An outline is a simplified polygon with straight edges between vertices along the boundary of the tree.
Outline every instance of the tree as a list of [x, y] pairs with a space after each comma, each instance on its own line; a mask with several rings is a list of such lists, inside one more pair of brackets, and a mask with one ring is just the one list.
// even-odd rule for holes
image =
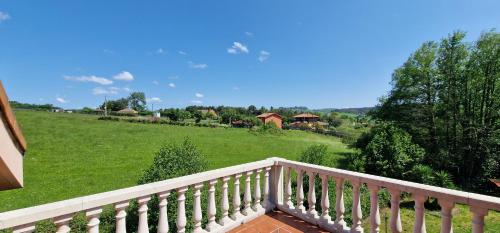
[[355, 146], [360, 149], [365, 161], [365, 170], [367, 173], [389, 177], [399, 179], [408, 179], [407, 173], [412, 170], [414, 166], [418, 164], [423, 160], [425, 152], [423, 148], [413, 143], [410, 135], [403, 130], [391, 124], [383, 123], [378, 126], [374, 127], [371, 131], [361, 136], [356, 143]]
[[130, 106], [133, 109], [140, 112], [145, 110], [146, 108], [146, 98], [144, 92], [133, 92], [129, 95], [128, 99]]

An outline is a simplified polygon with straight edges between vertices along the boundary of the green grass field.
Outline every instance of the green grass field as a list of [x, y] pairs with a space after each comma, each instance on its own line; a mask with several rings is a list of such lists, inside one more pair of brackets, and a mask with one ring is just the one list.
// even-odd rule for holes
[[184, 126], [159, 125], [104, 121], [99, 121], [96, 116], [71, 114], [25, 111], [17, 111], [16, 115], [28, 143], [28, 150], [24, 158], [24, 188], [20, 189], [0, 192], [0, 212], [20, 208], [127, 187], [135, 185], [143, 170], [151, 164], [154, 154], [163, 144], [180, 142], [188, 136], [209, 160], [209, 169], [224, 167], [263, 159], [274, 156], [295, 159], [308, 146], [319, 143], [328, 145], [333, 154], [340, 156], [350, 150], [336, 138], [300, 131], [285, 131], [283, 135], [266, 135], [249, 133], [247, 129], [190, 127]]

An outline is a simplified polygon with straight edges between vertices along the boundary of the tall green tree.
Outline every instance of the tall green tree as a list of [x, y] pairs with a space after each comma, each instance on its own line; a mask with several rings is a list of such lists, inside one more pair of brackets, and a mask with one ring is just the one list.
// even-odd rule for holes
[[145, 92], [133, 92], [129, 95], [128, 99], [130, 106], [133, 109], [140, 112], [140, 111], [144, 111], [146, 108], [146, 97], [144, 93]]

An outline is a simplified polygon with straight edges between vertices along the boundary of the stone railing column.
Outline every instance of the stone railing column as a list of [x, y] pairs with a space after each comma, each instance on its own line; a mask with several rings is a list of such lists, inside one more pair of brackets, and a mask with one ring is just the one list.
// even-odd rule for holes
[[123, 201], [125, 202], [117, 203], [115, 205], [115, 209], [116, 213], [115, 217], [116, 221], [115, 226], [116, 224], [116, 233], [126, 233], [126, 218], [127, 212], [126, 214], [126, 209], [129, 205], [129, 201]]
[[272, 207], [269, 196], [270, 194], [270, 175], [269, 173], [271, 169], [271, 167], [267, 167], [265, 168], [264, 179], [264, 193], [263, 206], [266, 211], [269, 211]]
[[284, 196], [285, 206], [289, 209], [294, 209], [294, 206], [292, 200], [292, 179], [291, 177], [292, 173], [292, 169], [289, 167], [287, 167], [283, 170], [285, 170], [285, 191]]
[[148, 208], [147, 204], [148, 202], [151, 198], [150, 196], [146, 196], [144, 197], [138, 198], [138, 203], [139, 207], [138, 211], [139, 215], [138, 232], [139, 233], [148, 233], [149, 231], [148, 222], [148, 218], [147, 214]]
[[296, 209], [302, 213], [302, 214], [305, 213], [305, 208], [303, 204], [304, 200], [303, 183], [303, 172], [301, 169], [297, 169], [296, 171], [297, 175], [297, 181], [296, 200], [297, 204]]
[[65, 215], [54, 218], [54, 224], [55, 224], [57, 229], [56, 232], [57, 233], [69, 233], [71, 229], [70, 228], [69, 224], [73, 217], [73, 214], [67, 214], [69, 215]]
[[391, 227], [391, 231], [394, 233], [400, 233], [402, 232], [402, 228], [400, 214], [400, 206], [399, 208], [400, 202], [400, 191], [396, 189], [389, 189], [389, 191], [391, 195], [391, 223], [390, 221]]
[[202, 217], [201, 198], [201, 188], [203, 187], [203, 183], [199, 183], [192, 186], [193, 188], [193, 195], [194, 199], [193, 204], [193, 219], [194, 227], [193, 232], [198, 233], [203, 232], [202, 226], [201, 225]]
[[91, 233], [98, 233], [99, 231], [99, 222], [100, 224], [99, 216], [102, 211], [102, 209], [100, 208], [94, 208], [96, 209], [87, 210], [86, 212], [86, 216], [88, 220], [87, 227], [88, 232]]
[[21, 225], [13, 227], [12, 232], [13, 233], [29, 233], [34, 232], [36, 227], [36, 223], [29, 223], [27, 224]]
[[253, 211], [251, 207], [252, 202], [251, 191], [251, 176], [253, 172], [254, 171], [247, 171], [245, 175], [245, 183], [244, 202], [244, 207], [243, 212], [242, 210], [243, 215], [247, 216], [251, 214], [252, 214]]
[[231, 222], [231, 218], [229, 216], [229, 209], [228, 190], [228, 182], [230, 179], [230, 177], [223, 177], [222, 179], [221, 177], [222, 185], [222, 193], [221, 202], [222, 218], [220, 219], [220, 223], [223, 227]]
[[353, 187], [353, 197], [352, 218], [352, 222], [353, 220], [351, 231], [353, 233], [361, 233], [363, 232], [362, 223], [362, 213], [360, 199], [360, 191], [361, 183], [358, 181], [351, 181], [351, 183]]
[[368, 184], [368, 188], [370, 192], [370, 232], [373, 233], [379, 233], [380, 231], [379, 227], [381, 222], [380, 217], [379, 208], [378, 197], [378, 193], [380, 189], [380, 187], [376, 185]]
[[157, 233], [168, 233], [169, 229], [168, 216], [168, 198], [170, 194], [170, 191], [166, 191], [168, 192], [163, 192], [158, 194], [159, 202], [159, 217], [158, 224]]
[[315, 208], [316, 201], [315, 186], [315, 175], [317, 175], [313, 172], [309, 172], [309, 170], [307, 173], [309, 177], [309, 183], [308, 198], [308, 202], [309, 206], [308, 213], [309, 214], [311, 218], [317, 219], [319, 218], [317, 214], [317, 212]]
[[338, 232], [344, 232], [344, 229], [346, 229], [346, 223], [344, 219], [344, 217], [345, 209], [343, 196], [344, 196], [343, 192], [344, 184], [344, 179], [339, 177], [335, 177], [336, 187], [336, 208], [335, 206], [336, 214], [335, 226]]
[[185, 203], [185, 193], [188, 189], [187, 187], [177, 188], [177, 195], [178, 195], [177, 199], [178, 203], [177, 210], [177, 218], [176, 222], [177, 228], [177, 232], [182, 233], [184, 233], [186, 229], [185, 230], [186, 222]]
[[209, 199], [208, 208], [208, 222], [206, 226], [206, 230], [210, 232], [214, 231], [218, 228], [218, 224], [216, 222], [216, 209], [215, 186], [217, 182], [217, 179], [209, 181], [209, 186], [208, 195]]
[[323, 174], [321, 175], [322, 185], [322, 192], [321, 199], [322, 213], [320, 219], [323, 224], [328, 224], [330, 221], [331, 223], [331, 217], [329, 216], [329, 212], [330, 204], [329, 199], [328, 180], [328, 175]]
[[472, 224], [472, 233], [483, 233], [484, 231], [484, 218], [488, 213], [488, 209], [472, 206], [469, 208], [473, 215]]
[[262, 169], [257, 169], [256, 172], [255, 176], [254, 193], [254, 210], [257, 212], [262, 212], [263, 210], [263, 208], [261, 204], [261, 195], [260, 178], [260, 174], [262, 171]]
[[440, 198], [442, 199], [438, 199], [438, 202], [441, 207], [441, 221], [442, 219], [441, 226], [441, 233], [451, 233], [453, 232], [452, 219], [452, 210], [454, 206], [454, 202], [449, 200], [444, 199]]
[[425, 195], [415, 193], [414, 192], [413, 197], [415, 204], [415, 218], [414, 229], [414, 233], [426, 233], [425, 218], [425, 209], [424, 204], [427, 198]]
[[240, 210], [241, 206], [240, 193], [240, 177], [243, 175], [239, 174], [235, 174], [237, 175], [234, 175], [234, 186], [233, 205], [233, 214], [232, 216], [233, 220], [238, 221], [238, 219], [241, 219], [242, 215]]

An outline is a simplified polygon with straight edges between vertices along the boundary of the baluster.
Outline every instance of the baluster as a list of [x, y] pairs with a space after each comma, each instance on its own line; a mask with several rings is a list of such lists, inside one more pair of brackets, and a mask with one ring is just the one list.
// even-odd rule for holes
[[321, 200], [322, 210], [321, 219], [323, 223], [324, 224], [328, 224], [330, 221], [331, 223], [331, 218], [329, 215], [329, 210], [330, 204], [329, 200], [328, 183], [328, 175], [324, 174], [321, 175], [322, 183], [322, 191]]
[[399, 208], [400, 202], [400, 191], [395, 189], [389, 189], [389, 191], [391, 195], [391, 231], [394, 233], [400, 233], [402, 232], [402, 228], [400, 216], [400, 206]]
[[203, 183], [201, 183], [193, 185], [194, 192], [193, 194], [194, 198], [193, 209], [193, 217], [194, 227], [193, 232], [198, 233], [203, 231], [201, 224], [202, 218], [201, 199], [201, 193], [200, 189], [203, 187]]
[[229, 209], [228, 190], [228, 182], [230, 179], [230, 177], [223, 177], [222, 179], [221, 177], [222, 185], [222, 196], [221, 203], [222, 217], [220, 220], [220, 225], [225, 226], [232, 222], [230, 217], [229, 216]]
[[358, 181], [351, 181], [351, 183], [353, 187], [353, 198], [352, 217], [352, 221], [353, 221], [352, 225], [351, 232], [356, 233], [361, 233], [363, 232], [362, 223], [362, 213], [360, 199], [360, 191], [361, 183]]
[[99, 231], [99, 222], [100, 224], [99, 216], [102, 211], [102, 209], [100, 208], [94, 208], [96, 209], [91, 209], [86, 211], [86, 216], [88, 220], [87, 227], [88, 233], [98, 233]]
[[168, 198], [170, 194], [170, 191], [166, 191], [168, 192], [163, 192], [158, 194], [159, 202], [159, 213], [158, 228], [157, 233], [168, 233], [169, 229], [168, 216], [168, 206], [167, 208], [168, 202]]
[[218, 228], [218, 224], [216, 222], [216, 210], [215, 191], [215, 185], [217, 182], [217, 178], [213, 180], [209, 181], [209, 191], [208, 189], [209, 194], [208, 213], [208, 222], [206, 226], [206, 230], [210, 232], [213, 231]]
[[262, 212], [263, 208], [261, 204], [261, 195], [260, 178], [260, 174], [262, 171], [262, 169], [257, 169], [256, 172], [255, 177], [254, 196], [254, 210], [257, 212]]
[[472, 233], [483, 233], [484, 231], [484, 218], [488, 213], [488, 209], [479, 207], [472, 206], [471, 205], [470, 210], [473, 214], [472, 225]]
[[147, 205], [148, 201], [152, 198], [149, 196], [143, 196], [145, 197], [138, 198], [138, 203], [139, 207], [138, 211], [139, 215], [138, 232], [139, 233], [147, 233], [149, 232], [148, 221], [147, 213], [148, 207]]
[[376, 185], [370, 184], [367, 185], [370, 192], [370, 204], [371, 202], [370, 211], [370, 232], [373, 233], [379, 233], [380, 231], [379, 227], [380, 225], [380, 217], [378, 199], [378, 194], [380, 187]]
[[318, 217], [317, 212], [315, 208], [316, 201], [315, 186], [315, 175], [317, 175], [313, 172], [307, 172], [309, 177], [309, 183], [308, 198], [308, 202], [309, 206], [308, 213], [312, 218], [317, 219]]
[[66, 214], [68, 215], [59, 216], [55, 218], [54, 219], [54, 224], [55, 224], [57, 229], [56, 232], [57, 233], [66, 233], [70, 232], [71, 228], [70, 228], [69, 224], [73, 217], [73, 214]]
[[36, 227], [35, 228], [36, 223], [27, 223], [29, 224], [25, 224], [13, 227], [12, 232], [13, 233], [29, 233], [34, 232]]
[[238, 221], [236, 220], [241, 219], [242, 215], [240, 209], [241, 204], [240, 195], [240, 177], [243, 175], [239, 174], [235, 174], [237, 175], [234, 175], [234, 186], [233, 205], [233, 214], [232, 216], [233, 220]]
[[438, 199], [438, 203], [441, 207], [441, 221], [442, 219], [441, 228], [441, 233], [451, 233], [453, 232], [452, 219], [452, 210], [454, 206], [454, 202], [444, 199]]
[[264, 187], [264, 195], [263, 206], [266, 211], [270, 210], [272, 207], [269, 199], [270, 185], [270, 176], [269, 172], [271, 169], [271, 167], [267, 167], [265, 168]]
[[285, 206], [289, 209], [294, 209], [293, 203], [291, 197], [292, 199], [292, 187], [291, 170], [293, 170], [289, 167], [288, 166], [285, 170], [285, 195], [284, 193], [285, 199]]
[[252, 214], [253, 210], [251, 208], [251, 203], [252, 199], [251, 194], [251, 176], [253, 172], [252, 171], [248, 171], [247, 173], [246, 171], [245, 184], [244, 203], [243, 215], [247, 216], [251, 214]]
[[177, 215], [177, 219], [176, 223], [177, 227], [177, 231], [180, 233], [184, 233], [185, 231], [186, 222], [185, 205], [185, 193], [188, 189], [187, 187], [184, 187], [177, 189], [178, 199], [177, 197], [178, 202]]
[[297, 169], [296, 171], [297, 175], [297, 185], [296, 198], [297, 206], [296, 208], [299, 213], [304, 214], [305, 212], [305, 208], [303, 204], [304, 200], [303, 183], [303, 172], [301, 169]]
[[129, 205], [129, 201], [123, 201], [125, 202], [116, 203], [115, 206], [116, 216], [115, 214], [116, 224], [116, 233], [126, 233], [126, 216], [127, 214], [126, 209]]
[[425, 209], [424, 204], [427, 198], [426, 196], [418, 193], [413, 193], [413, 197], [415, 204], [415, 218], [414, 233], [426, 233], [425, 218]]
[[344, 179], [339, 177], [335, 177], [336, 187], [336, 218], [335, 223], [336, 229], [340, 232], [344, 232], [344, 229], [346, 229], [346, 223], [344, 219], [344, 215], [345, 211], [344, 202], [343, 196], [344, 196], [343, 192], [344, 184]]

